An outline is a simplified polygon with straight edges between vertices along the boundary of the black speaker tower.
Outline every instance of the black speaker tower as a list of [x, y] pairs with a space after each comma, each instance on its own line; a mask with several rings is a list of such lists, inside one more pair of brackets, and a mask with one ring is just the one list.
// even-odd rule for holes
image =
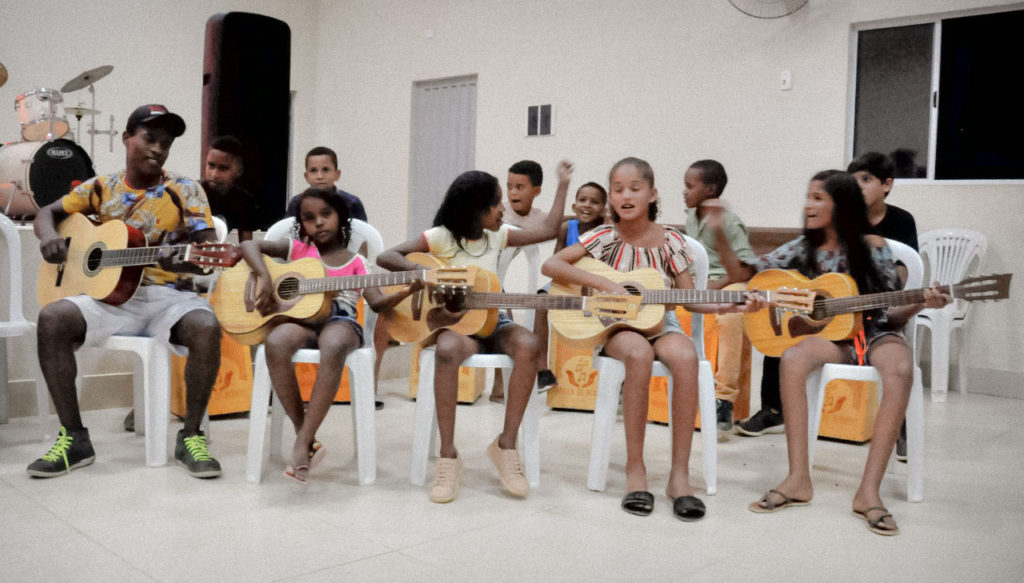
[[260, 225], [265, 228], [284, 215], [287, 184], [290, 101], [290, 28], [285, 22], [262, 15], [239, 12], [228, 12], [214, 15], [207, 21], [204, 62], [203, 87], [202, 166], [211, 141], [220, 135], [232, 135], [240, 140], [244, 148], [245, 168], [238, 184], [256, 196], [260, 206]]

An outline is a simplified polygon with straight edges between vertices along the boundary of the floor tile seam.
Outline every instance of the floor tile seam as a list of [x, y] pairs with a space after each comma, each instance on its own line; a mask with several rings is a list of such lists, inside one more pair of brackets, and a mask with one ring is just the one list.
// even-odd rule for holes
[[300, 573], [295, 573], [287, 577], [273, 580], [274, 583], [281, 583], [290, 581], [303, 580], [309, 576], [331, 570], [356, 564], [378, 558], [396, 554], [415, 561], [426, 567], [433, 569], [438, 568], [420, 559], [403, 552], [398, 549], [392, 549], [385, 551], [377, 552], [370, 555], [359, 557], [333, 564], [324, 566], [308, 571], [304, 571]]
[[130, 562], [127, 558], [105, 544], [102, 540], [90, 535], [78, 527], [62, 517], [38, 500], [30, 498], [41, 510], [51, 516], [60, 523], [67, 527], [86, 540], [98, 546], [115, 558], [126, 567], [131, 570], [138, 573], [150, 581], [160, 581]]

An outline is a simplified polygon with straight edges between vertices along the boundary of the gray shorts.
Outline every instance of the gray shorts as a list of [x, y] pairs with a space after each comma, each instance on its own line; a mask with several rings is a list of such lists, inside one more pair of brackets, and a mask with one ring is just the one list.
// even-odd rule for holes
[[194, 310], [213, 311], [208, 301], [193, 292], [177, 290], [167, 286], [147, 285], [139, 288], [131, 299], [117, 306], [107, 304], [85, 295], [80, 295], [64, 298], [77, 306], [86, 322], [85, 346], [99, 344], [115, 334], [153, 337], [171, 349], [177, 355], [186, 357], [189, 351], [183, 346], [170, 343], [170, 333], [173, 326], [187, 313]]

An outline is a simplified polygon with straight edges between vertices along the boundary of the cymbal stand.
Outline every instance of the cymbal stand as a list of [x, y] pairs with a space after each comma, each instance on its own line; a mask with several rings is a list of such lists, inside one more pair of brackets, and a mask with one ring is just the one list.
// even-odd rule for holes
[[109, 151], [113, 153], [113, 139], [118, 133], [114, 128], [114, 116], [110, 114], [110, 130], [97, 130], [95, 124], [96, 113], [95, 92], [94, 85], [90, 83], [89, 88], [92, 102], [91, 107], [92, 111], [91, 116], [90, 126], [87, 132], [90, 136], [90, 158], [94, 158], [95, 135], [99, 134], [108, 135], [110, 140]]
[[46, 141], [49, 142], [54, 139], [54, 127], [56, 111], [55, 101], [52, 95], [46, 99], [48, 103], [49, 114], [48, 119], [48, 132], [46, 136]]

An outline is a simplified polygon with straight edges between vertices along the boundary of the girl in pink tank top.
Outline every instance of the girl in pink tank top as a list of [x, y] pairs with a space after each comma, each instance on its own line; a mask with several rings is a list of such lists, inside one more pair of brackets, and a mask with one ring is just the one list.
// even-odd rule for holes
[[[270, 378], [278, 397], [294, 426], [297, 435], [285, 476], [305, 484], [310, 470], [322, 460], [326, 450], [314, 436], [324, 419], [336, 393], [346, 357], [363, 344], [363, 330], [356, 317], [360, 294], [372, 310], [379, 312], [390, 309], [419, 287], [419, 283], [386, 296], [376, 288], [335, 292], [327, 322], [285, 321], [276, 325], [267, 336], [265, 343]], [[271, 276], [261, 255], [290, 260], [312, 257], [321, 261], [330, 277], [340, 277], [367, 274], [364, 258], [348, 248], [351, 230], [350, 210], [345, 200], [312, 187], [301, 194], [296, 218], [300, 237], [294, 240], [246, 241], [241, 246], [243, 257], [257, 277], [257, 306], [264, 315], [279, 311]], [[292, 361], [295, 352], [302, 348], [318, 348], [322, 356], [308, 406], [304, 409]]]

